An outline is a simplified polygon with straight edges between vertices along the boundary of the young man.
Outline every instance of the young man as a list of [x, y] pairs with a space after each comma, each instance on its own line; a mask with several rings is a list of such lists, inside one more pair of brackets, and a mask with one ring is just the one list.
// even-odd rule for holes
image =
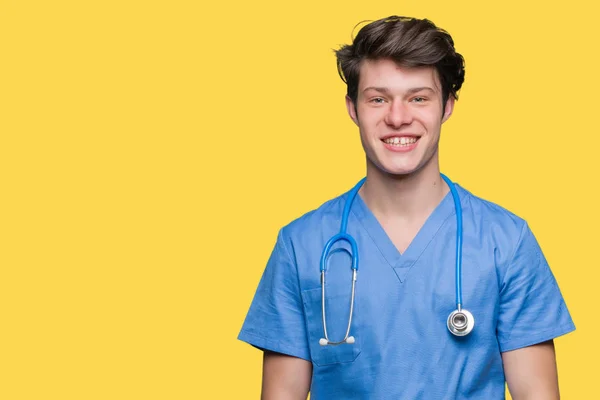
[[[506, 382], [514, 400], [533, 399], [559, 399], [559, 393], [553, 339], [575, 329], [556, 282], [536, 240], [525, 221], [504, 209], [477, 197], [440, 174], [438, 152], [441, 125], [451, 116], [464, 76], [464, 58], [455, 51], [452, 37], [429, 21], [395, 16], [370, 23], [359, 32], [353, 43], [337, 50], [338, 68], [347, 85], [346, 103], [349, 115], [358, 126], [367, 161], [366, 182], [282, 228], [238, 339], [264, 350], [263, 379], [263, 399], [305, 399], [310, 389], [311, 399], [406, 399], [417, 400], [504, 399]], [[349, 234], [334, 244], [321, 263], [322, 250], [337, 233]], [[359, 256], [356, 280], [353, 275], [353, 254]]]

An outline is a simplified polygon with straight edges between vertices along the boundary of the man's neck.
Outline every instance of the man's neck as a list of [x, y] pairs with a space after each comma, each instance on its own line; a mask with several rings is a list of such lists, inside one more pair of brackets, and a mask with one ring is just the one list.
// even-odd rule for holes
[[400, 176], [394, 176], [383, 173], [370, 164], [367, 169], [367, 179], [359, 193], [370, 210], [379, 218], [395, 220], [399, 219], [408, 221], [416, 219], [420, 220], [430, 215], [450, 190], [441, 177], [437, 163], [431, 163], [415, 173], [410, 175]]

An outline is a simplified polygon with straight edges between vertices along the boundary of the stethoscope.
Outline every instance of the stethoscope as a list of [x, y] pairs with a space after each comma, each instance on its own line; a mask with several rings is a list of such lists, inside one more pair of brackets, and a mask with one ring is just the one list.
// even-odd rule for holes
[[[349, 215], [354, 199], [367, 178], [363, 178], [350, 192], [343, 211], [340, 232], [332, 237], [326, 244], [323, 250], [320, 262], [321, 280], [321, 296], [323, 329], [325, 337], [319, 340], [320, 346], [344, 344], [342, 343], [354, 344], [355, 338], [350, 333], [353, 314], [357, 276], [359, 262], [357, 245], [355, 240], [350, 234], [346, 233]], [[340, 341], [335, 342], [330, 340], [328, 336], [326, 318], [326, 297], [325, 288], [326, 264], [331, 248], [337, 241], [346, 241], [351, 246], [352, 265], [352, 281], [350, 305], [350, 312], [345, 337]], [[462, 308], [461, 266], [462, 262], [462, 209], [459, 196], [453, 183], [444, 174], [440, 175], [448, 185], [454, 201], [457, 227], [456, 254], [456, 297], [457, 309], [451, 312], [447, 320], [447, 327], [451, 333], [457, 336], [467, 336], [474, 328], [474, 316], [467, 310]]]

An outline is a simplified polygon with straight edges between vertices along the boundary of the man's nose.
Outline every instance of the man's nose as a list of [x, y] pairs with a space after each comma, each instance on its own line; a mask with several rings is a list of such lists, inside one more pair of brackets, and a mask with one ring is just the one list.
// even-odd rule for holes
[[387, 125], [393, 128], [399, 128], [403, 125], [412, 123], [413, 115], [408, 105], [401, 101], [395, 101], [391, 103], [391, 104], [386, 115], [385, 120]]

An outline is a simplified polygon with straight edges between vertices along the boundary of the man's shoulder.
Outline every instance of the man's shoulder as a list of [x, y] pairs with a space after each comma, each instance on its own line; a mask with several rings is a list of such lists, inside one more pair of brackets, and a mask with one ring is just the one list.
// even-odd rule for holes
[[463, 198], [463, 208], [470, 213], [471, 216], [484, 227], [495, 229], [501, 228], [508, 233], [512, 235], [519, 235], [524, 228], [526, 227], [527, 223], [524, 218], [518, 215], [514, 212], [492, 201], [481, 197], [462, 187], [457, 185], [459, 192]]
[[310, 234], [320, 230], [325, 226], [337, 221], [341, 221], [342, 213], [348, 191], [324, 202], [318, 206], [302, 214], [282, 227], [281, 231], [284, 236], [289, 237]]

